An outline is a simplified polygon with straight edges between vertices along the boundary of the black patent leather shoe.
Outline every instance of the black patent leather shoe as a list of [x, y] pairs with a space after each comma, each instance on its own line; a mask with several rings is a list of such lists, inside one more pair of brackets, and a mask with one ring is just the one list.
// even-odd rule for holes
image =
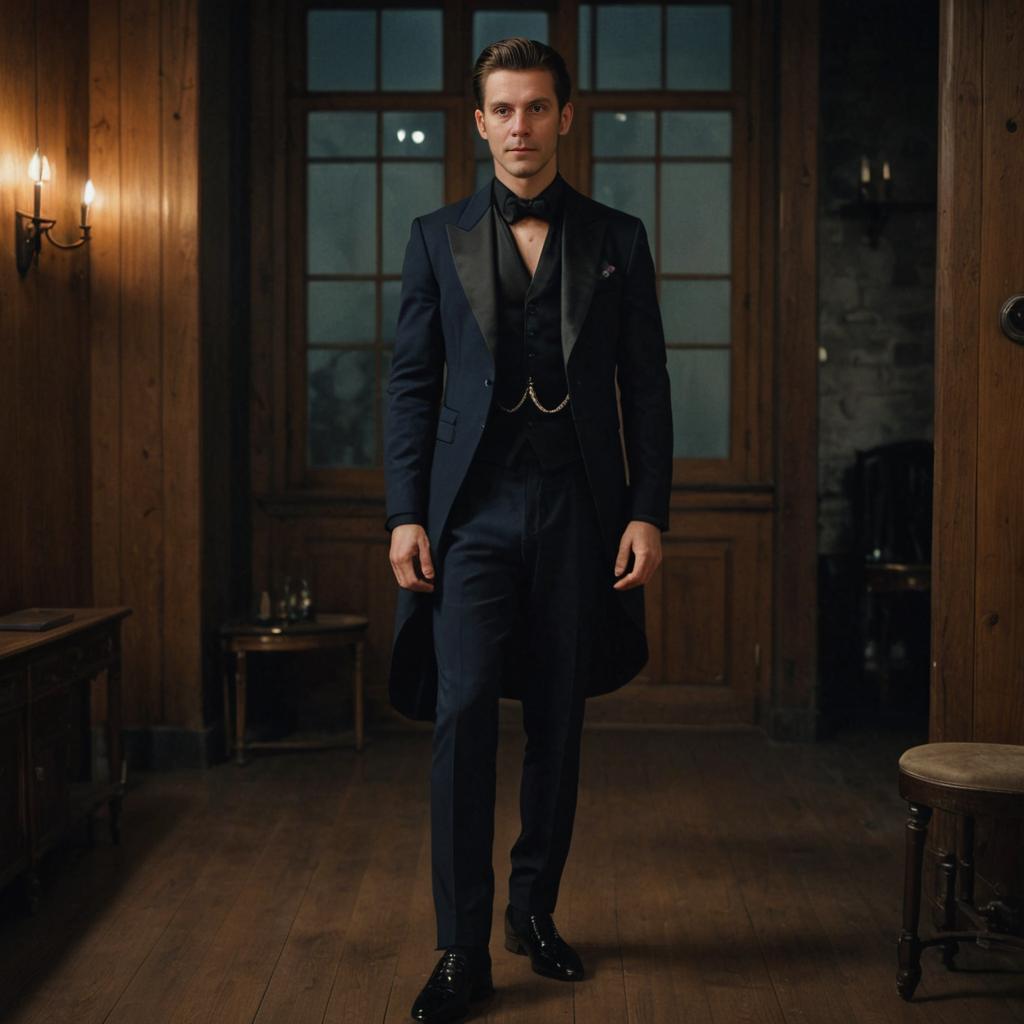
[[447, 1022], [463, 1020], [469, 1012], [471, 1003], [492, 995], [494, 991], [489, 961], [472, 962], [465, 952], [455, 949], [447, 949], [442, 955], [429, 979], [414, 1003], [411, 1012], [412, 1019], [427, 1024], [443, 1024]]
[[574, 981], [582, 979], [584, 971], [580, 957], [560, 936], [550, 915], [544, 914], [523, 915], [523, 920], [517, 925], [510, 905], [505, 912], [505, 946], [508, 951], [518, 954], [530, 956], [533, 970], [538, 974], [560, 980]]

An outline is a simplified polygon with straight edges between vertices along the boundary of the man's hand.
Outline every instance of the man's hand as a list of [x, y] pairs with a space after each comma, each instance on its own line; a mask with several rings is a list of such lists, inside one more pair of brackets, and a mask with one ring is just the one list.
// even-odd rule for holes
[[[615, 590], [626, 590], [646, 584], [662, 562], [661, 533], [658, 527], [645, 521], [634, 520], [629, 522], [621, 538], [614, 569], [615, 577], [623, 576], [612, 585]], [[627, 567], [631, 552], [635, 557], [634, 567], [628, 575], [622, 576]]]
[[398, 585], [405, 589], [422, 592], [433, 592], [434, 569], [431, 558], [429, 540], [423, 527], [417, 524], [405, 524], [394, 527], [391, 534], [390, 560]]

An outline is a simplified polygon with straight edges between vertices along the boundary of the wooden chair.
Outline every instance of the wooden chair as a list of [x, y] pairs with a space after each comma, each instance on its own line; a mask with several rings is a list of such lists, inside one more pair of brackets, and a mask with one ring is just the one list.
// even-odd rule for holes
[[[902, 929], [898, 945], [897, 991], [903, 999], [911, 999], [921, 976], [921, 951], [928, 946], [942, 946], [944, 964], [951, 969], [961, 940], [985, 946], [997, 944], [1024, 950], [1024, 939], [1002, 932], [995, 905], [978, 909], [974, 904], [974, 820], [977, 815], [996, 818], [1024, 818], [1024, 746], [983, 743], [930, 743], [907, 749], [899, 760], [899, 792], [908, 802]], [[957, 850], [947, 852], [938, 863], [944, 886], [941, 930], [933, 937], [922, 941], [918, 935], [923, 857], [928, 824], [934, 808], [957, 815]], [[958, 914], [974, 926], [974, 930], [956, 931]]]

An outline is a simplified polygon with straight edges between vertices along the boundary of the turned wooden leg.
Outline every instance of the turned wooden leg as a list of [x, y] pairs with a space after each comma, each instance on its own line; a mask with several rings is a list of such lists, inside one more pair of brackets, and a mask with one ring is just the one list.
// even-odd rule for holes
[[898, 994], [905, 1000], [911, 999], [921, 976], [920, 962], [921, 948], [918, 932], [920, 912], [923, 856], [928, 825], [932, 814], [932, 808], [911, 802], [908, 806], [909, 812], [906, 825], [905, 863], [902, 930], [899, 936], [897, 986]]
[[958, 828], [959, 832], [958, 843], [960, 858], [958, 877], [958, 896], [960, 900], [969, 905], [973, 905], [974, 899], [974, 816], [963, 815], [958, 818]]
[[[956, 888], [957, 860], [955, 851], [948, 851], [939, 863], [938, 867], [943, 879], [944, 894], [943, 899], [943, 913], [941, 926], [943, 931], [956, 931]], [[959, 948], [958, 943], [954, 940], [950, 940], [942, 944], [942, 957], [944, 965], [949, 969], [953, 969], [955, 956]]]
[[364, 683], [363, 673], [364, 659], [364, 642], [360, 641], [355, 644], [354, 667], [354, 705], [354, 720], [355, 748], [358, 753], [363, 750], [364, 714], [363, 699], [364, 695], [363, 691]]
[[247, 680], [246, 675], [246, 653], [243, 649], [236, 652], [235, 682], [236, 696], [236, 727], [235, 738], [236, 760], [238, 765], [246, 764], [245, 747], [246, 713]]
[[223, 700], [223, 710], [225, 759], [230, 759], [232, 749], [230, 694], [230, 651], [226, 649], [222, 653], [221, 661]]

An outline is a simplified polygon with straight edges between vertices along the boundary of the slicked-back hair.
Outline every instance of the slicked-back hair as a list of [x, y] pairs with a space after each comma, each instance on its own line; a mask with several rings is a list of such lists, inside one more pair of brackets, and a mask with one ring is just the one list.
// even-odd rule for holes
[[559, 112], [571, 98], [571, 79], [564, 60], [558, 52], [543, 42], [522, 37], [510, 37], [489, 44], [480, 53], [473, 70], [473, 89], [478, 108], [483, 110], [485, 82], [491, 72], [499, 70], [521, 71], [539, 69], [547, 70], [552, 74]]

